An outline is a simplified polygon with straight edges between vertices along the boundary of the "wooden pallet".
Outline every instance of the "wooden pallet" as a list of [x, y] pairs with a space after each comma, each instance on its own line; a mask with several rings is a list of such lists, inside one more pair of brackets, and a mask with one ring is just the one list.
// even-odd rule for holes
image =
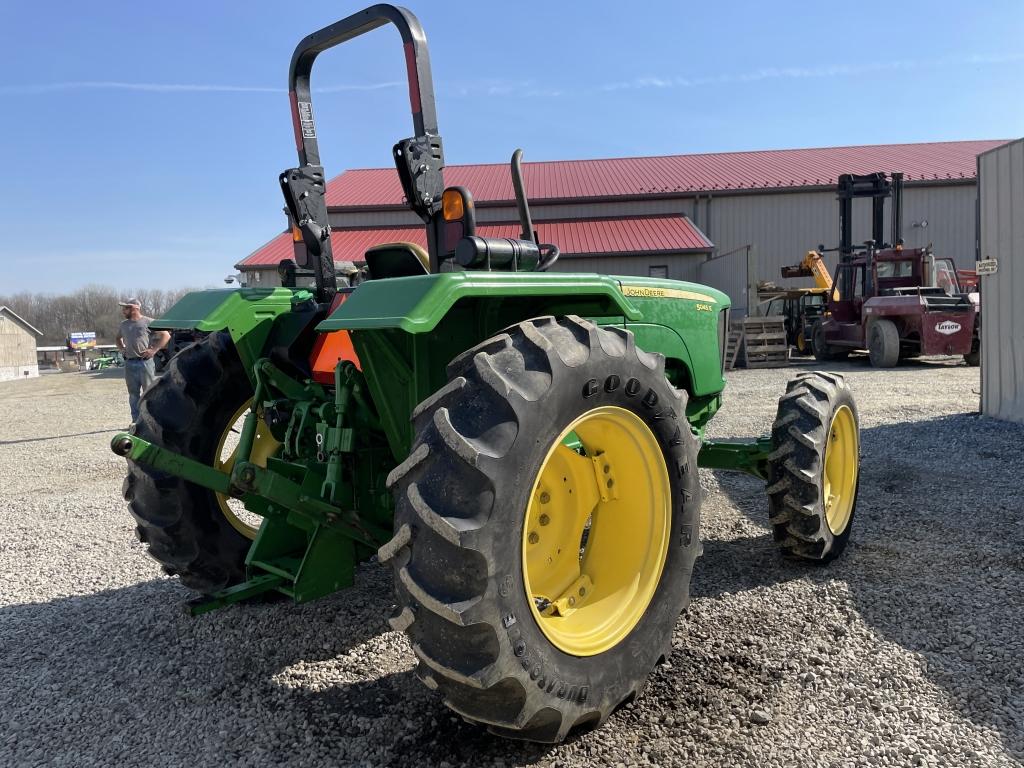
[[788, 342], [782, 317], [749, 317], [743, 319], [743, 358], [747, 368], [787, 367], [790, 363]]
[[725, 370], [730, 370], [734, 368], [738, 360], [740, 351], [743, 345], [743, 331], [742, 326], [734, 325], [729, 331], [726, 344], [725, 365]]

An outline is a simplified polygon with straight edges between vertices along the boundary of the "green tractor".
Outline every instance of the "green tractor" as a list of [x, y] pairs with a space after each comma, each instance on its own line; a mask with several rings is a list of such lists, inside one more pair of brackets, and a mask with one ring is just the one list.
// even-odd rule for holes
[[[746, 441], [706, 440], [705, 427], [721, 405], [729, 300], [707, 286], [667, 280], [551, 272], [559, 249], [539, 242], [530, 218], [517, 150], [511, 169], [523, 226], [518, 240], [479, 237], [469, 190], [445, 187], [426, 40], [418, 20], [404, 9], [379, 4], [308, 36], [297, 46], [290, 67], [290, 98], [300, 165], [280, 175], [297, 249], [283, 288], [201, 291], [184, 297], [154, 327], [208, 334], [175, 356], [164, 375], [143, 397], [139, 421], [112, 440], [112, 451], [129, 459], [124, 491], [141, 540], [164, 569], [200, 595], [190, 604], [194, 614], [274, 592], [305, 602], [348, 587], [358, 563], [376, 558], [393, 568], [398, 607], [390, 626], [406, 633], [418, 661], [417, 674], [452, 710], [500, 735], [551, 743], [601, 723], [619, 706], [637, 696], [654, 666], [669, 655], [676, 621], [688, 603], [691, 574], [700, 551], [698, 467], [737, 470], [765, 480], [774, 536], [784, 555], [822, 564], [838, 556], [849, 537], [858, 488], [859, 434], [856, 406], [841, 376], [804, 373], [787, 385], [771, 435]], [[408, 204], [425, 222], [428, 249], [400, 242], [366, 253], [368, 278], [355, 288], [337, 286], [308, 78], [318, 53], [388, 23], [396, 25], [404, 43], [415, 136], [396, 143], [393, 155]], [[305, 274], [316, 287], [294, 285]]]

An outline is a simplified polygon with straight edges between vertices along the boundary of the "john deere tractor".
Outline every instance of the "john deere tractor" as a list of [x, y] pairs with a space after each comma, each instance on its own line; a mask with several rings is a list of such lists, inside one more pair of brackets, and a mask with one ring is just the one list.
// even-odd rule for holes
[[[858, 414], [847, 384], [837, 375], [806, 372], [788, 384], [771, 435], [745, 441], [706, 440], [704, 428], [722, 404], [723, 358], [730, 301], [707, 286], [667, 280], [551, 272], [559, 248], [539, 241], [531, 221], [517, 150], [510, 165], [523, 229], [517, 240], [477, 236], [472, 196], [466, 188], [446, 187], [425, 35], [415, 16], [403, 9], [378, 4], [302, 39], [290, 63], [290, 94], [299, 165], [279, 176], [297, 245], [284, 288], [202, 291], [185, 296], [153, 327], [207, 334], [177, 355], [143, 399], [134, 429], [113, 438], [113, 451], [129, 460], [123, 494], [151, 555], [197, 594], [194, 614], [274, 592], [302, 603], [350, 586], [358, 563], [376, 558], [393, 568], [398, 607], [390, 626], [407, 634], [418, 661], [417, 674], [455, 712], [504, 736], [558, 742], [572, 731], [600, 725], [617, 707], [639, 694], [652, 668], [670, 653], [673, 630], [688, 601], [690, 577], [700, 550], [698, 466], [741, 471], [765, 480], [773, 534], [784, 555], [820, 564], [835, 558], [847, 544], [858, 495]], [[397, 242], [365, 253], [367, 279], [354, 288], [337, 286], [310, 86], [310, 72], [318, 54], [391, 22], [404, 43], [415, 136], [397, 142], [392, 153], [408, 205], [424, 222], [428, 248]], [[304, 274], [315, 287], [295, 287]]]

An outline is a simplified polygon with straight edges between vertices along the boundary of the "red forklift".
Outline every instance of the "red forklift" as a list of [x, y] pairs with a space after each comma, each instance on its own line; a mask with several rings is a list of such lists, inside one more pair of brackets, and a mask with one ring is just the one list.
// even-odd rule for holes
[[[853, 350], [867, 350], [872, 366], [882, 368], [894, 367], [900, 360], [925, 355], [962, 355], [969, 366], [979, 364], [978, 307], [976, 300], [961, 287], [955, 265], [950, 258], [937, 258], [930, 248], [903, 248], [901, 233], [903, 174], [876, 173], [867, 175], [840, 175], [837, 193], [840, 206], [840, 257], [827, 303], [826, 315], [814, 327], [812, 345], [816, 359], [823, 361], [843, 359]], [[852, 244], [853, 200], [864, 197], [872, 199], [872, 239], [857, 247]], [[891, 244], [883, 241], [885, 200], [892, 197]]]

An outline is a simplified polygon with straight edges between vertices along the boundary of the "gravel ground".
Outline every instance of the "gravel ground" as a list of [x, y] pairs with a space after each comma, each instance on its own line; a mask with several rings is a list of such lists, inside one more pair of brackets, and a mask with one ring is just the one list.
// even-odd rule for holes
[[[361, 569], [355, 588], [310, 605], [251, 604], [192, 619], [182, 612], [188, 593], [145, 556], [119, 494], [125, 464], [106, 448], [112, 431], [127, 422], [126, 396], [116, 373], [54, 375], [0, 385], [0, 574], [0, 762], [4, 765], [435, 765], [439, 766], [726, 765], [1020, 765], [1024, 757], [1024, 452], [1024, 428], [975, 416], [979, 370], [936, 361], [879, 373], [858, 361], [833, 367], [846, 373], [860, 405], [864, 462], [854, 538], [843, 558], [825, 569], [781, 563], [767, 530], [763, 487], [746, 477], [705, 474], [704, 554], [694, 575], [693, 605], [678, 624], [670, 663], [655, 672], [643, 698], [614, 715], [604, 728], [553, 748], [497, 740], [452, 716], [412, 675], [412, 655], [403, 636], [385, 628], [392, 601], [388, 573], [373, 564]], [[743, 436], [766, 431], [790, 370], [731, 372], [726, 406], [712, 424], [715, 436]]]

